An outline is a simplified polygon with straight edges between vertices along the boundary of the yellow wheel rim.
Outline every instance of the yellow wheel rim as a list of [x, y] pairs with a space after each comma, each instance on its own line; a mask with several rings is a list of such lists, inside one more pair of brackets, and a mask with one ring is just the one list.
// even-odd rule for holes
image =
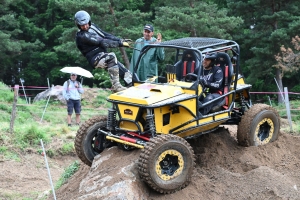
[[157, 174], [161, 179], [166, 181], [174, 178], [178, 176], [182, 173], [184, 166], [184, 162], [183, 157], [180, 152], [179, 152], [176, 150], [166, 150], [160, 154], [156, 162], [155, 169], [156, 167], [156, 172]]
[[262, 145], [269, 143], [273, 136], [274, 132], [274, 125], [273, 121], [269, 118], [265, 118], [260, 121], [255, 130], [255, 140], [257, 144]]

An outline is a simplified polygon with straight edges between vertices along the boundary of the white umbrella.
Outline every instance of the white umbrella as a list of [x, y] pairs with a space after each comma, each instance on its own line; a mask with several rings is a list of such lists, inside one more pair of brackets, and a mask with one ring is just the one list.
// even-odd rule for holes
[[80, 67], [65, 67], [63, 68], [59, 71], [66, 73], [74, 73], [78, 75], [90, 78], [94, 77], [93, 76], [89, 71], [84, 69]]

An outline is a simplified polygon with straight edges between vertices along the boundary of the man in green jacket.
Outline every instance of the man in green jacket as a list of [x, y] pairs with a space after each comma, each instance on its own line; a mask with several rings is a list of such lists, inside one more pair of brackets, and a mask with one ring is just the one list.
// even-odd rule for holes
[[[154, 76], [158, 76], [158, 69], [157, 62], [163, 60], [165, 56], [164, 48], [152, 48], [143, 56], [141, 60], [137, 70], [137, 74], [139, 78], [141, 81], [145, 81], [148, 77]], [[152, 37], [154, 33], [154, 29], [152, 25], [148, 24], [147, 23], [144, 27], [143, 33], [143, 37], [136, 40], [134, 47], [134, 49], [131, 60], [130, 67], [130, 71], [133, 72], [133, 68], [134, 68], [137, 62], [141, 49], [145, 46], [149, 44], [156, 43], [160, 43], [162, 39], [162, 37], [160, 33], [157, 34], [157, 39], [154, 37]]]

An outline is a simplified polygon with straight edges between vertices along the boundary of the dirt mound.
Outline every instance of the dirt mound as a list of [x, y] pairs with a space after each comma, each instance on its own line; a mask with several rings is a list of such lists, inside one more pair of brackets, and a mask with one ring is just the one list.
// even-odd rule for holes
[[[162, 195], [149, 189], [145, 191], [147, 199], [159, 199], [163, 200], [170, 199], [178, 200], [187, 199], [299, 199], [300, 193], [298, 189], [300, 186], [300, 173], [299, 168], [300, 164], [300, 137], [292, 136], [288, 134], [281, 133], [278, 140], [272, 143], [263, 146], [255, 147], [242, 147], [237, 145], [236, 136], [236, 126], [228, 126], [230, 129], [221, 128], [214, 132], [189, 141], [195, 151], [196, 159], [196, 169], [191, 184], [182, 190], [169, 195]], [[79, 171], [61, 188], [56, 193], [57, 199], [87, 199], [80, 196], [79, 189], [84, 190], [84, 185], [80, 185], [83, 179], [91, 169], [83, 164], [82, 164]], [[139, 149], [132, 152], [123, 152], [119, 154], [114, 154], [113, 163], [114, 167], [123, 167], [125, 163], [123, 158], [130, 153], [130, 160], [137, 160], [139, 155]], [[114, 169], [110, 167], [108, 168], [101, 168], [101, 173], [105, 173]], [[104, 151], [101, 155], [105, 156], [110, 151]]]
[[[32, 152], [28, 152], [25, 154], [19, 154], [20, 160], [7, 160], [0, 157], [0, 200], [19, 199], [37, 199], [37, 196], [41, 197], [47, 195], [51, 189], [51, 186], [49, 182], [49, 178], [46, 167], [44, 158], [42, 155]], [[54, 183], [58, 181], [65, 168], [77, 158], [70, 156], [64, 156], [62, 157], [58, 156], [55, 158], [48, 158], [48, 162], [51, 172], [51, 176]]]

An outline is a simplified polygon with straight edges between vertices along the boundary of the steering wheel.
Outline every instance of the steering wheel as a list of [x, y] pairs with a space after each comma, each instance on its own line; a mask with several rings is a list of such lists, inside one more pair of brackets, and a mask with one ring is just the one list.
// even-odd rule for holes
[[193, 82], [197, 80], [197, 75], [193, 73], [188, 73], [185, 77], [185, 79], [184, 77], [185, 82]]
[[[185, 77], [185, 82], [193, 82], [197, 80], [197, 75], [193, 73], [188, 73]], [[204, 85], [200, 79], [199, 83], [203, 89], [204, 91], [206, 87]]]

